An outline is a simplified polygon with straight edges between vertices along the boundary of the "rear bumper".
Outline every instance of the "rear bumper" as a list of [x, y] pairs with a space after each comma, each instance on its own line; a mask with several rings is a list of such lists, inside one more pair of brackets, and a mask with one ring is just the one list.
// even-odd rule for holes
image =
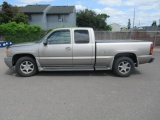
[[4, 61], [7, 66], [11, 69], [13, 68], [12, 61], [12, 57], [6, 57], [8, 58], [4, 58]]
[[156, 58], [151, 58], [148, 63], [152, 63], [155, 59]]

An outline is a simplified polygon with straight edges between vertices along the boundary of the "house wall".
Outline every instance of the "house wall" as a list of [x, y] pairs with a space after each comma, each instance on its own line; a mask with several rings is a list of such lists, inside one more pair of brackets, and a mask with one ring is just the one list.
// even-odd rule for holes
[[31, 20], [29, 20], [29, 24], [34, 25], [38, 25], [42, 27], [42, 29], [46, 30], [47, 28], [47, 21], [46, 12], [53, 6], [48, 6], [44, 11], [43, 13], [37, 14], [30, 14]]
[[[50, 28], [61, 27], [67, 24], [67, 22], [63, 21], [61, 23], [58, 19], [58, 15], [47, 15], [47, 28]], [[64, 16], [67, 18], [66, 16], [69, 16], [67, 15]], [[67, 21], [68, 21], [68, 20], [67, 19]]]
[[70, 26], [76, 26], [76, 9], [74, 7], [73, 14], [72, 12], [69, 16], [68, 22], [69, 20]]
[[42, 27], [43, 29], [44, 27], [44, 26], [42, 22], [43, 18], [43, 14], [31, 14], [30, 17], [29, 24], [34, 25], [38, 25]]
[[112, 24], [110, 25], [112, 28], [112, 32], [116, 32], [121, 30], [120, 25], [116, 24]]
[[75, 13], [71, 13], [69, 14], [61, 15], [65, 18], [64, 19], [63, 21], [59, 21], [58, 16], [59, 15], [47, 15], [47, 28], [63, 27], [67, 27], [76, 26], [76, 18], [74, 14]]
[[48, 29], [47, 24], [47, 14], [46, 14], [48, 11], [52, 6], [50, 4], [44, 11], [42, 21], [42, 27], [44, 30]]
[[73, 13], [66, 14], [62, 15], [66, 18], [61, 22], [60, 20], [59, 22], [58, 15], [48, 15], [46, 14], [47, 12], [52, 6], [48, 6], [43, 13], [39, 14], [38, 13], [36, 14], [30, 14], [30, 18], [32, 19], [29, 20], [29, 24], [34, 25], [38, 25], [42, 27], [42, 29], [46, 30], [46, 29], [58, 27], [69, 27], [76, 26], [76, 9], [73, 10]]

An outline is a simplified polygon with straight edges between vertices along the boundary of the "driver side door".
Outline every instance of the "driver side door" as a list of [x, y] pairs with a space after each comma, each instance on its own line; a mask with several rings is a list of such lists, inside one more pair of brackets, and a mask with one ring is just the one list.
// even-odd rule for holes
[[64, 30], [61, 30], [55, 31], [48, 36], [47, 41], [47, 45], [42, 44], [39, 49], [39, 57], [40, 63], [42, 67], [71, 67], [72, 65], [72, 52], [71, 35], [71, 31], [68, 29]]

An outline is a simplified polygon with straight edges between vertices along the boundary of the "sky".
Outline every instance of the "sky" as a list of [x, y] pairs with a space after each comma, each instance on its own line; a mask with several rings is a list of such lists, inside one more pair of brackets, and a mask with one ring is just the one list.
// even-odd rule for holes
[[[149, 26], [153, 23], [152, 22], [156, 20], [158, 25], [160, 24], [160, 0], [5, 0], [7, 2], [12, 5], [22, 6], [36, 4], [49, 4], [55, 6], [73, 5], [77, 7], [76, 8], [77, 11], [86, 9], [87, 8], [91, 10], [94, 10], [97, 14], [101, 14], [104, 13], [110, 16], [111, 17], [106, 20], [107, 24], [117, 23], [123, 27], [128, 25], [128, 19], [132, 20], [131, 21], [131, 26], [133, 27], [134, 10], [135, 8], [135, 19], [134, 26], [138, 27], [145, 26]], [[3, 0], [0, 0], [0, 4], [4, 3], [3, 2]]]

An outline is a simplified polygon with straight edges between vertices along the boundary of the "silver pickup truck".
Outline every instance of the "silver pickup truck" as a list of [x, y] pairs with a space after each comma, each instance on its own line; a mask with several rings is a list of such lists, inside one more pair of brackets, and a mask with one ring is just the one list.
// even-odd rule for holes
[[16, 72], [21, 76], [27, 77], [35, 75], [39, 71], [76, 71], [105, 70], [113, 70], [116, 75], [122, 77], [127, 77], [131, 75], [136, 67], [140, 64], [148, 63], [153, 62], [154, 58], [152, 58], [153, 48], [153, 43], [144, 41], [136, 40], [95, 40], [94, 32], [92, 28], [59, 28], [61, 29], [56, 29], [52, 31], [39, 41], [30, 43], [18, 44], [10, 46], [6, 49], [7, 56], [4, 60], [6, 64], [9, 68], [15, 68]]

